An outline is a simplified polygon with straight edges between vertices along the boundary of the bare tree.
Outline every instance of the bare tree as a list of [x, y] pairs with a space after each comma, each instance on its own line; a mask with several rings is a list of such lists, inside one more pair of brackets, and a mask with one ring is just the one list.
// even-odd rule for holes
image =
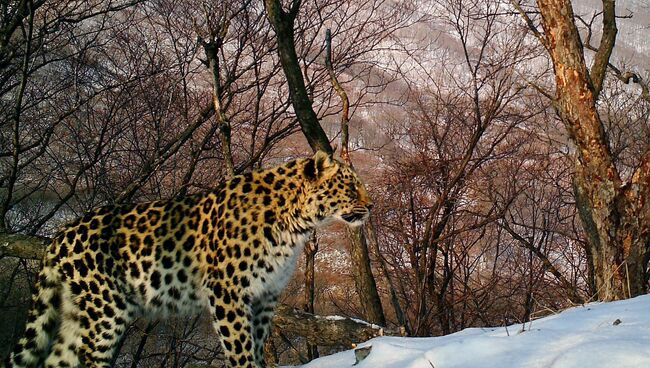
[[[462, 295], [471, 294], [479, 310], [498, 296], [489, 294], [495, 285], [475, 285], [484, 275], [480, 266], [494, 252], [491, 241], [499, 242], [499, 230], [493, 227], [519, 193], [515, 190], [505, 190], [493, 173], [501, 170], [499, 162], [524, 156], [522, 144], [529, 135], [523, 127], [531, 123], [544, 112], [544, 107], [522, 111], [518, 106], [518, 100], [526, 97], [526, 88], [518, 82], [518, 72], [525, 69], [526, 62], [536, 57], [540, 51], [528, 46], [498, 13], [499, 2], [445, 1], [438, 3], [436, 23], [446, 30], [453, 29], [447, 48], [433, 51], [439, 59], [431, 60], [432, 51], [427, 43], [421, 54], [407, 49], [411, 70], [404, 67], [403, 81], [408, 82], [407, 113], [397, 109], [398, 116], [384, 129], [393, 142], [381, 162], [388, 167], [384, 174], [379, 234], [386, 253], [391, 255], [388, 264], [393, 273], [408, 276], [398, 278], [396, 288], [403, 298], [412, 334], [427, 335], [436, 332], [449, 333], [472, 322], [473, 304]], [[491, 196], [497, 189], [501, 196], [496, 203]], [[493, 263], [500, 263], [498, 250]], [[438, 37], [448, 37], [442, 31]]]
[[647, 290], [647, 266], [650, 255], [648, 236], [650, 225], [650, 207], [645, 199], [650, 189], [650, 150], [647, 146], [631, 173], [623, 172], [617, 167], [601, 117], [596, 105], [602, 90], [617, 34], [615, 4], [613, 0], [603, 0], [602, 36], [590, 69], [586, 66], [583, 43], [577, 28], [572, 6], [569, 0], [555, 1], [539, 0], [538, 4], [544, 33], [539, 32], [531, 19], [526, 17], [527, 23], [551, 57], [555, 73], [556, 90], [553, 98], [553, 105], [564, 124], [575, 147], [576, 162], [574, 183], [577, 205], [588, 240], [589, 252], [595, 275], [597, 298], [601, 300], [618, 300], [642, 294]]
[[[276, 33], [278, 45], [278, 51], [289, 86], [292, 102], [303, 132], [313, 150], [322, 150], [329, 153], [334, 152], [328, 139], [317, 118], [308, 95], [295, 49], [294, 32], [294, 22], [300, 10], [301, 1], [294, 1], [288, 11], [284, 10], [279, 0], [267, 0], [265, 4], [268, 17]], [[385, 326], [386, 322], [373, 274], [371, 270], [369, 253], [364, 233], [360, 227], [349, 228], [349, 233], [353, 249], [355, 268], [358, 272], [356, 279], [357, 288], [366, 319], [370, 322]], [[347, 156], [347, 146], [344, 152]], [[343, 119], [347, 120], [345, 114]]]

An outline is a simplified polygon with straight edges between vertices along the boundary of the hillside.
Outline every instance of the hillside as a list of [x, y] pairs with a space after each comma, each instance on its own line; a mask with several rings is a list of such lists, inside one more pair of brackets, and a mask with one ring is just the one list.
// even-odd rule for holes
[[[363, 368], [459, 368], [463, 367], [482, 368], [545, 368], [602, 367], [633, 368], [650, 367], [650, 294], [629, 300], [609, 303], [593, 303], [569, 309], [558, 314], [536, 320], [530, 323], [491, 328], [470, 328], [448, 336], [427, 338], [406, 338], [384, 337], [374, 339], [360, 346], [372, 345], [371, 355], [354, 367]], [[351, 368], [355, 362], [354, 352], [350, 350], [313, 361], [301, 368]]]

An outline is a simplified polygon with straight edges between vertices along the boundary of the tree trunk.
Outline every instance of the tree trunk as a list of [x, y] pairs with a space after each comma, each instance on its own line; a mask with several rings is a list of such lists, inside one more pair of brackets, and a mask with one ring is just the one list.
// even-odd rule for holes
[[[386, 322], [380, 298], [372, 271], [366, 236], [363, 227], [348, 227], [348, 232], [352, 250], [352, 258], [354, 265], [354, 275], [356, 288], [360, 298], [360, 302], [366, 319], [370, 322], [384, 326]], [[325, 62], [333, 87], [341, 99], [342, 108], [341, 115], [341, 151], [340, 155], [343, 161], [351, 167], [353, 166], [349, 152], [349, 99], [345, 91], [339, 82], [334, 70], [331, 59], [331, 32], [328, 28], [326, 31], [326, 47]], [[373, 223], [369, 222], [364, 226], [371, 229]]]
[[376, 234], [376, 228], [370, 220], [365, 228], [366, 230], [368, 243], [379, 259], [379, 262], [385, 277], [390, 294], [391, 303], [394, 309], [397, 321], [399, 325], [404, 331], [404, 335], [411, 335], [411, 329], [406, 316], [400, 304], [396, 289], [390, 274], [386, 260], [381, 256]]
[[[294, 22], [300, 8], [301, 1], [294, 1], [288, 12], [284, 11], [279, 0], [265, 0], [267, 16], [276, 33], [279, 57], [288, 82], [292, 104], [301, 126], [302, 131], [313, 150], [319, 149], [332, 154], [333, 150], [325, 133], [319, 123], [308, 96], [294, 44]], [[348, 228], [352, 246], [353, 260], [355, 271], [355, 281], [364, 313], [364, 317], [367, 321], [384, 326], [385, 319], [374, 277], [371, 268], [366, 239], [361, 227]], [[347, 158], [347, 163], [350, 164], [346, 146], [342, 150]], [[337, 86], [336, 78], [332, 70], [331, 75]], [[346, 115], [342, 117], [346, 121]]]
[[276, 34], [278, 52], [283, 70], [287, 80], [292, 104], [302, 130], [311, 148], [315, 151], [319, 149], [331, 154], [333, 151], [326, 134], [322, 128], [314, 111], [307, 92], [295, 48], [294, 37], [294, 21], [300, 7], [300, 1], [294, 1], [289, 13], [284, 11], [279, 0], [265, 0], [265, 4], [268, 18]]
[[356, 289], [359, 295], [361, 306], [364, 312], [365, 319], [369, 322], [383, 326], [387, 325], [374, 277], [372, 273], [366, 237], [361, 227], [352, 228], [348, 227], [348, 234], [351, 241], [351, 246], [352, 260], [354, 265], [353, 270]]
[[[225, 114], [221, 100], [222, 96], [219, 65], [219, 57], [218, 53], [222, 45], [222, 37], [212, 36], [210, 40], [206, 41], [201, 39], [201, 43], [204, 49], [211, 74], [213, 87], [212, 91], [214, 108], [217, 121], [219, 127], [222, 152], [225, 168], [225, 177], [228, 179], [233, 177], [235, 173], [234, 164], [231, 148], [231, 126]], [[223, 25], [220, 31], [224, 36], [227, 31], [227, 25]]]
[[579, 213], [588, 238], [589, 251], [592, 256], [598, 300], [606, 301], [622, 299], [646, 293], [646, 271], [649, 253], [650, 229], [650, 206], [647, 200], [650, 190], [650, 150], [646, 150], [637, 169], [628, 182], [624, 183], [613, 161], [604, 129], [596, 108], [596, 102], [604, 74], [597, 68], [607, 62], [613, 48], [616, 32], [614, 2], [604, 0], [604, 36], [590, 75], [585, 63], [582, 43], [574, 21], [572, 6], [569, 0], [538, 0], [545, 35], [542, 40], [552, 59], [556, 77], [555, 107], [576, 147], [576, 167], [574, 186]]

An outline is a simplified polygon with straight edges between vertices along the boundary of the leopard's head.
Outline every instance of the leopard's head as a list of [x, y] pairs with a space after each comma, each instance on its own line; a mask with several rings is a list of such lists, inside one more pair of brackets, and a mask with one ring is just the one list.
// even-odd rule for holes
[[305, 205], [308, 212], [321, 221], [327, 220], [332, 218], [341, 220], [351, 225], [360, 226], [369, 216], [369, 212], [373, 205], [365, 187], [358, 176], [350, 166], [335, 159], [330, 155], [322, 151], [317, 151], [314, 156], [306, 161], [304, 167], [304, 174], [307, 181], [307, 188]]

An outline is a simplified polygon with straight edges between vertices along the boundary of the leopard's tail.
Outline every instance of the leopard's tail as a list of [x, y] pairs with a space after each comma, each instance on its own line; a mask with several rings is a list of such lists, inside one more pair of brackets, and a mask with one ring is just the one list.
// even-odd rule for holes
[[31, 367], [36, 367], [42, 364], [50, 349], [52, 340], [58, 326], [60, 318], [59, 314], [61, 294], [61, 278], [59, 270], [49, 265], [46, 259], [45, 265], [40, 272], [36, 287], [36, 291], [32, 298], [33, 305], [28, 315], [24, 336], [18, 341], [13, 351], [7, 358], [5, 362], [6, 368]]

